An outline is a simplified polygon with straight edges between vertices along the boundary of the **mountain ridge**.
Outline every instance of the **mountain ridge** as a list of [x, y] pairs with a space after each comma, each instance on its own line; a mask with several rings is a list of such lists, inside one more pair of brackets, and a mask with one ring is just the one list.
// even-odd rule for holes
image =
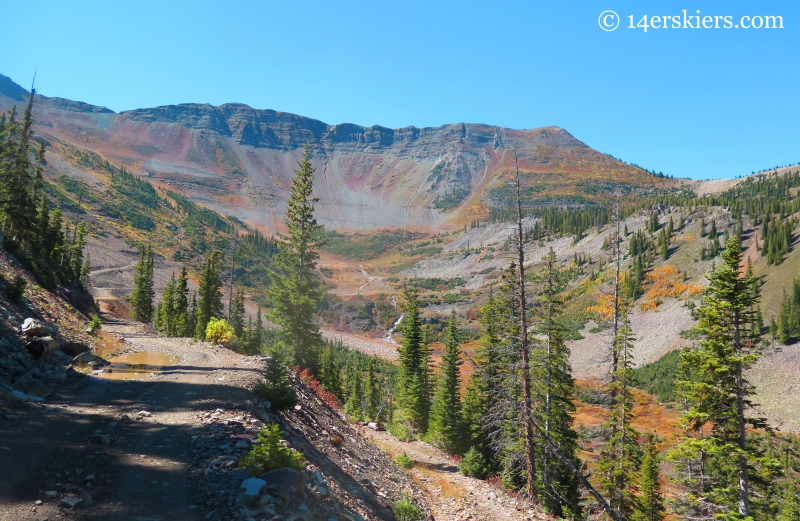
[[[433, 127], [408, 127], [393, 129], [377, 125], [367, 127], [350, 123], [331, 125], [309, 117], [268, 109], [256, 109], [240, 103], [212, 104], [187, 103], [119, 112], [82, 102], [41, 95], [34, 114], [38, 129], [52, 144], [48, 157], [58, 157], [75, 166], [74, 157], [90, 152], [137, 175], [149, 178], [155, 185], [175, 190], [210, 208], [241, 219], [269, 231], [279, 225], [293, 172], [304, 146], [309, 145], [317, 175], [314, 188], [320, 200], [320, 220], [327, 226], [344, 229], [370, 229], [392, 227], [452, 228], [487, 217], [493, 208], [508, 206], [503, 190], [517, 155], [524, 185], [534, 188], [526, 192], [525, 205], [583, 205], [604, 202], [614, 187], [624, 186], [636, 190], [651, 190], [679, 184], [594, 150], [562, 128], [555, 126], [518, 130], [477, 123], [456, 123]], [[0, 109], [23, 103], [28, 92], [3, 75], [0, 79]], [[103, 172], [88, 172], [101, 183]], [[54, 175], [66, 174], [54, 166]]]

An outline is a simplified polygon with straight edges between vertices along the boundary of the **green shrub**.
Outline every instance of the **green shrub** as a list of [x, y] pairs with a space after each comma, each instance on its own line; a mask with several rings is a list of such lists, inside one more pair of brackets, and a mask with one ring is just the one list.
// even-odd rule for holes
[[249, 469], [256, 475], [282, 468], [302, 469], [304, 465], [303, 454], [293, 449], [285, 447], [280, 443], [283, 434], [278, 424], [269, 424], [266, 429], [260, 431], [252, 449], [239, 460], [240, 467]]
[[274, 355], [267, 363], [265, 375], [265, 379], [257, 384], [253, 390], [255, 395], [260, 399], [270, 401], [271, 407], [274, 411], [285, 410], [295, 405], [297, 399], [296, 394], [289, 384], [284, 368]]
[[96, 314], [92, 314], [90, 320], [88, 324], [88, 328], [93, 332], [94, 332], [100, 329], [102, 325], [100, 317]]
[[219, 319], [212, 317], [208, 323], [206, 330], [205, 336], [208, 341], [215, 344], [219, 344], [227, 347], [231, 345], [236, 341], [236, 337], [232, 328], [225, 319]]
[[482, 454], [473, 447], [472, 446], [462, 458], [459, 465], [459, 469], [462, 475], [469, 477], [473, 477], [484, 480], [488, 472], [485, 460]]
[[413, 430], [410, 426], [405, 423], [401, 422], [396, 422], [391, 424], [389, 428], [390, 433], [396, 437], [400, 441], [406, 442], [411, 441], [415, 439], [415, 435]]
[[26, 279], [21, 276], [16, 276], [9, 286], [6, 292], [8, 297], [11, 301], [16, 303], [20, 302], [24, 294], [27, 283]]
[[425, 516], [421, 509], [414, 504], [408, 496], [407, 496], [393, 504], [392, 509], [395, 516], [398, 521], [421, 521], [425, 519]]
[[409, 457], [405, 451], [395, 458], [395, 462], [401, 467], [405, 469], [408, 469], [413, 467], [415, 463], [414, 460]]

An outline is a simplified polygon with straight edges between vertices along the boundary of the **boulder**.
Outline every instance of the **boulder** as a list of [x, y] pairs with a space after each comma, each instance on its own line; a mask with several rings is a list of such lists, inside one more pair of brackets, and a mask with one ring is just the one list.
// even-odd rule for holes
[[82, 353], [89, 351], [89, 347], [85, 344], [78, 342], [66, 342], [62, 345], [61, 350], [68, 355], [73, 357]]
[[44, 358], [45, 360], [53, 362], [60, 365], [67, 365], [73, 363], [73, 358], [69, 356], [62, 351], [58, 350], [48, 353]]
[[21, 326], [22, 333], [26, 336], [45, 337], [49, 336], [55, 339], [60, 338], [58, 327], [56, 325], [37, 319], [28, 317], [24, 320]]
[[251, 472], [250, 469], [241, 469], [234, 472], [231, 476], [231, 481], [236, 481], [240, 482], [245, 480], [251, 476]]
[[79, 354], [72, 359], [72, 362], [76, 364], [88, 364], [93, 362], [97, 364], [105, 365], [105, 361], [101, 358], [89, 352], [84, 352]]
[[61, 347], [61, 341], [48, 336], [48, 337], [39, 338], [27, 344], [26, 348], [31, 355], [37, 358], [39, 358], [57, 350]]
[[290, 498], [295, 492], [297, 488], [301, 487], [306, 476], [294, 469], [288, 468], [282, 468], [262, 474], [259, 478], [265, 482], [265, 489], [272, 491], [285, 499]]
[[84, 503], [83, 499], [79, 497], [73, 496], [68, 496], [63, 498], [62, 498], [60, 502], [60, 506], [67, 509], [75, 509], [83, 507]]
[[264, 489], [266, 484], [264, 480], [257, 478], [248, 478], [241, 483], [240, 492], [239, 505], [245, 506], [249, 506], [255, 503]]
[[370, 422], [366, 425], [371, 429], [377, 431], [382, 431], [384, 430], [384, 426], [379, 422]]
[[84, 489], [80, 489], [79, 492], [80, 496], [83, 501], [83, 505], [86, 507], [90, 507], [94, 506], [94, 501], [92, 496], [88, 491]]

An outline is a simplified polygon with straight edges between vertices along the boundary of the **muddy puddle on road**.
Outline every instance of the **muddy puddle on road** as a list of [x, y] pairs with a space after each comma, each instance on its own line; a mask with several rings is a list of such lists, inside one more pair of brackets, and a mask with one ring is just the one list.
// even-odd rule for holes
[[104, 373], [100, 375], [101, 378], [115, 380], [126, 380], [144, 378], [153, 374], [159, 374], [166, 368], [180, 361], [180, 357], [163, 353], [149, 352], [138, 352], [109, 358], [110, 365], [106, 367]]

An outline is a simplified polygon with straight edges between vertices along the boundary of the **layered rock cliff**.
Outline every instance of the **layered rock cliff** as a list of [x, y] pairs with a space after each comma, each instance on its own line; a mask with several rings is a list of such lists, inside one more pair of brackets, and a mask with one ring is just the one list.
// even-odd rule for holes
[[[281, 216], [293, 173], [304, 146], [309, 145], [317, 172], [316, 187], [320, 220], [330, 227], [357, 229], [400, 227], [458, 226], [471, 220], [485, 218], [491, 208], [509, 204], [503, 188], [512, 178], [514, 147], [517, 153], [529, 204], [590, 204], [600, 201], [613, 185], [621, 184], [644, 188], [663, 182], [640, 169], [599, 153], [557, 126], [516, 131], [487, 125], [459, 123], [432, 128], [407, 128], [365, 127], [348, 123], [333, 125], [290, 113], [257, 109], [236, 102], [214, 107], [208, 104], [184, 104], [114, 113], [108, 109], [80, 102], [41, 96], [35, 114], [39, 132], [55, 145], [51, 154], [70, 162], [70, 151], [88, 152], [149, 178], [155, 184], [177, 190], [210, 207], [267, 228], [275, 226]], [[0, 77], [0, 109], [23, 104], [28, 92], [5, 77]]]

